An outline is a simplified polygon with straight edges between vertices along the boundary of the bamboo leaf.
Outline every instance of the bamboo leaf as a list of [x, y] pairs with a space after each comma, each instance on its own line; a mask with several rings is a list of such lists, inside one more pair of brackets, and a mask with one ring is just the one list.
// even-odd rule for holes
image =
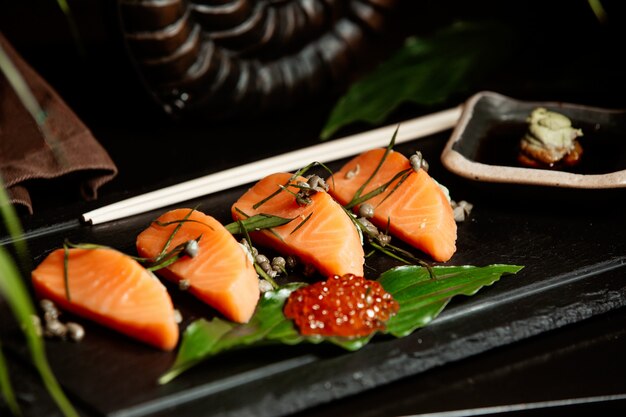
[[[172, 368], [159, 379], [159, 383], [165, 384], [193, 366], [226, 350], [246, 348], [254, 345], [279, 343], [291, 345], [305, 342], [310, 343], [331, 343], [351, 351], [358, 350], [368, 343], [374, 335], [356, 338], [327, 337], [319, 336], [302, 336], [291, 321], [284, 316], [283, 307], [286, 300], [291, 293], [306, 283], [291, 283], [277, 290], [264, 293], [251, 320], [245, 324], [238, 324], [218, 318], [208, 321], [201, 319], [190, 324], [185, 331], [177, 358]], [[400, 309], [397, 315], [391, 318], [387, 325], [386, 333], [398, 337], [406, 336], [418, 328], [426, 325], [440, 313], [454, 295], [472, 295], [484, 286], [494, 284], [503, 274], [514, 274], [523, 267], [510, 265], [494, 265], [483, 267], [464, 266], [458, 267], [433, 267], [434, 280], [431, 276], [427, 268], [412, 265], [399, 267], [386, 272], [379, 278], [380, 283], [399, 303]]]
[[440, 105], [454, 97], [478, 88], [479, 83], [487, 79], [502, 62], [506, 62], [505, 55], [512, 49], [507, 47], [510, 42], [512, 30], [501, 24], [486, 22], [474, 23], [458, 22], [435, 33], [428, 37], [413, 37], [408, 39], [400, 50], [362, 79], [354, 83], [333, 109], [326, 124], [321, 133], [321, 139], [328, 139], [339, 129], [349, 124], [359, 121], [371, 124], [381, 124], [401, 103], [412, 102], [425, 107]]

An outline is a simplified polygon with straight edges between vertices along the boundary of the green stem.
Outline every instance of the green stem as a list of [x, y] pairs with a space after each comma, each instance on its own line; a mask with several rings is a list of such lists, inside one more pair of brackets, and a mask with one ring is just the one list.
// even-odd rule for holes
[[[78, 415], [65, 395], [49, 367], [41, 337], [37, 333], [31, 320], [36, 311], [27, 288], [11, 258], [4, 248], [0, 246], [0, 295], [4, 296], [13, 314], [21, 325], [34, 364], [39, 373], [48, 392], [66, 417], [78, 417]], [[26, 253], [26, 243], [18, 238], [22, 235], [22, 229], [18, 218], [12, 205], [10, 204], [1, 177], [0, 180], [0, 213], [9, 231], [15, 242], [16, 248]]]
[[25, 240], [20, 238], [23, 234], [23, 230], [20, 222], [14, 207], [10, 202], [7, 194], [1, 174], [0, 177], [0, 218], [2, 218], [9, 234], [13, 239], [13, 245], [21, 261], [25, 267], [30, 267], [30, 258]]
[[607, 22], [608, 17], [606, 12], [600, 0], [588, 0], [588, 3], [598, 21], [603, 24]]
[[[33, 363], [38, 371], [45, 386], [51, 396], [66, 417], [78, 417], [78, 413], [74, 409], [60, 387], [49, 366], [41, 337], [37, 335], [32, 319], [35, 314], [35, 309], [32, 303], [27, 289], [10, 257], [4, 248], [0, 247], [0, 291], [6, 298], [8, 304], [21, 326], [26, 339]], [[5, 191], [0, 187], [0, 194]]]
[[21, 416], [22, 414], [13, 391], [10, 380], [9, 375], [7, 363], [2, 351], [2, 346], [0, 343], [0, 393], [4, 399], [9, 409], [13, 414], [17, 416]]
[[68, 23], [69, 28], [79, 53], [84, 56], [86, 55], [86, 51], [81, 38], [79, 30], [70, 8], [66, 0], [57, 0], [57, 3], [64, 14]]

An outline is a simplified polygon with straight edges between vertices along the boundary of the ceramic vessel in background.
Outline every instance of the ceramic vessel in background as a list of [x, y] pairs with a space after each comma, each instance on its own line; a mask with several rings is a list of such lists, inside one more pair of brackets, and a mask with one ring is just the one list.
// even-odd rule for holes
[[288, 108], [319, 96], [346, 84], [352, 75], [373, 59], [372, 44], [388, 30], [397, 0], [118, 0], [120, 18], [128, 50], [148, 89], [166, 112], [172, 114], [197, 113], [210, 118], [226, 116], [235, 113], [255, 112]]

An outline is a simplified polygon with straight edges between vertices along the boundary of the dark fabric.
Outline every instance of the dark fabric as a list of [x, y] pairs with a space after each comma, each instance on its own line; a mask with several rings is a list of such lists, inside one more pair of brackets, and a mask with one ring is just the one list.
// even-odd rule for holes
[[[46, 115], [46, 136], [19, 99], [4, 74], [0, 73], [0, 173], [13, 203], [26, 206], [32, 214], [33, 208], [28, 189], [29, 181], [61, 178], [71, 176], [71, 184], [79, 189], [85, 199], [95, 199], [99, 187], [112, 179], [117, 173], [117, 168], [105, 150], [94, 137], [90, 131], [47, 82], [30, 67], [12, 47], [0, 32], [0, 45], [21, 74]], [[54, 181], [52, 186], [68, 186], [61, 181]]]

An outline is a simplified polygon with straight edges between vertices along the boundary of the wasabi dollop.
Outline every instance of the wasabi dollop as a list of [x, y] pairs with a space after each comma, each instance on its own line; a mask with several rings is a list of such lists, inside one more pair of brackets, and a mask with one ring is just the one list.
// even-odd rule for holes
[[559, 113], [548, 110], [542, 107], [535, 108], [527, 119], [528, 128], [520, 143], [520, 152], [518, 158], [519, 162], [529, 167], [557, 167], [561, 165], [572, 166], [579, 162], [582, 152], [582, 148], [577, 140], [578, 137], [583, 136], [582, 130], [573, 127], [570, 119]]

